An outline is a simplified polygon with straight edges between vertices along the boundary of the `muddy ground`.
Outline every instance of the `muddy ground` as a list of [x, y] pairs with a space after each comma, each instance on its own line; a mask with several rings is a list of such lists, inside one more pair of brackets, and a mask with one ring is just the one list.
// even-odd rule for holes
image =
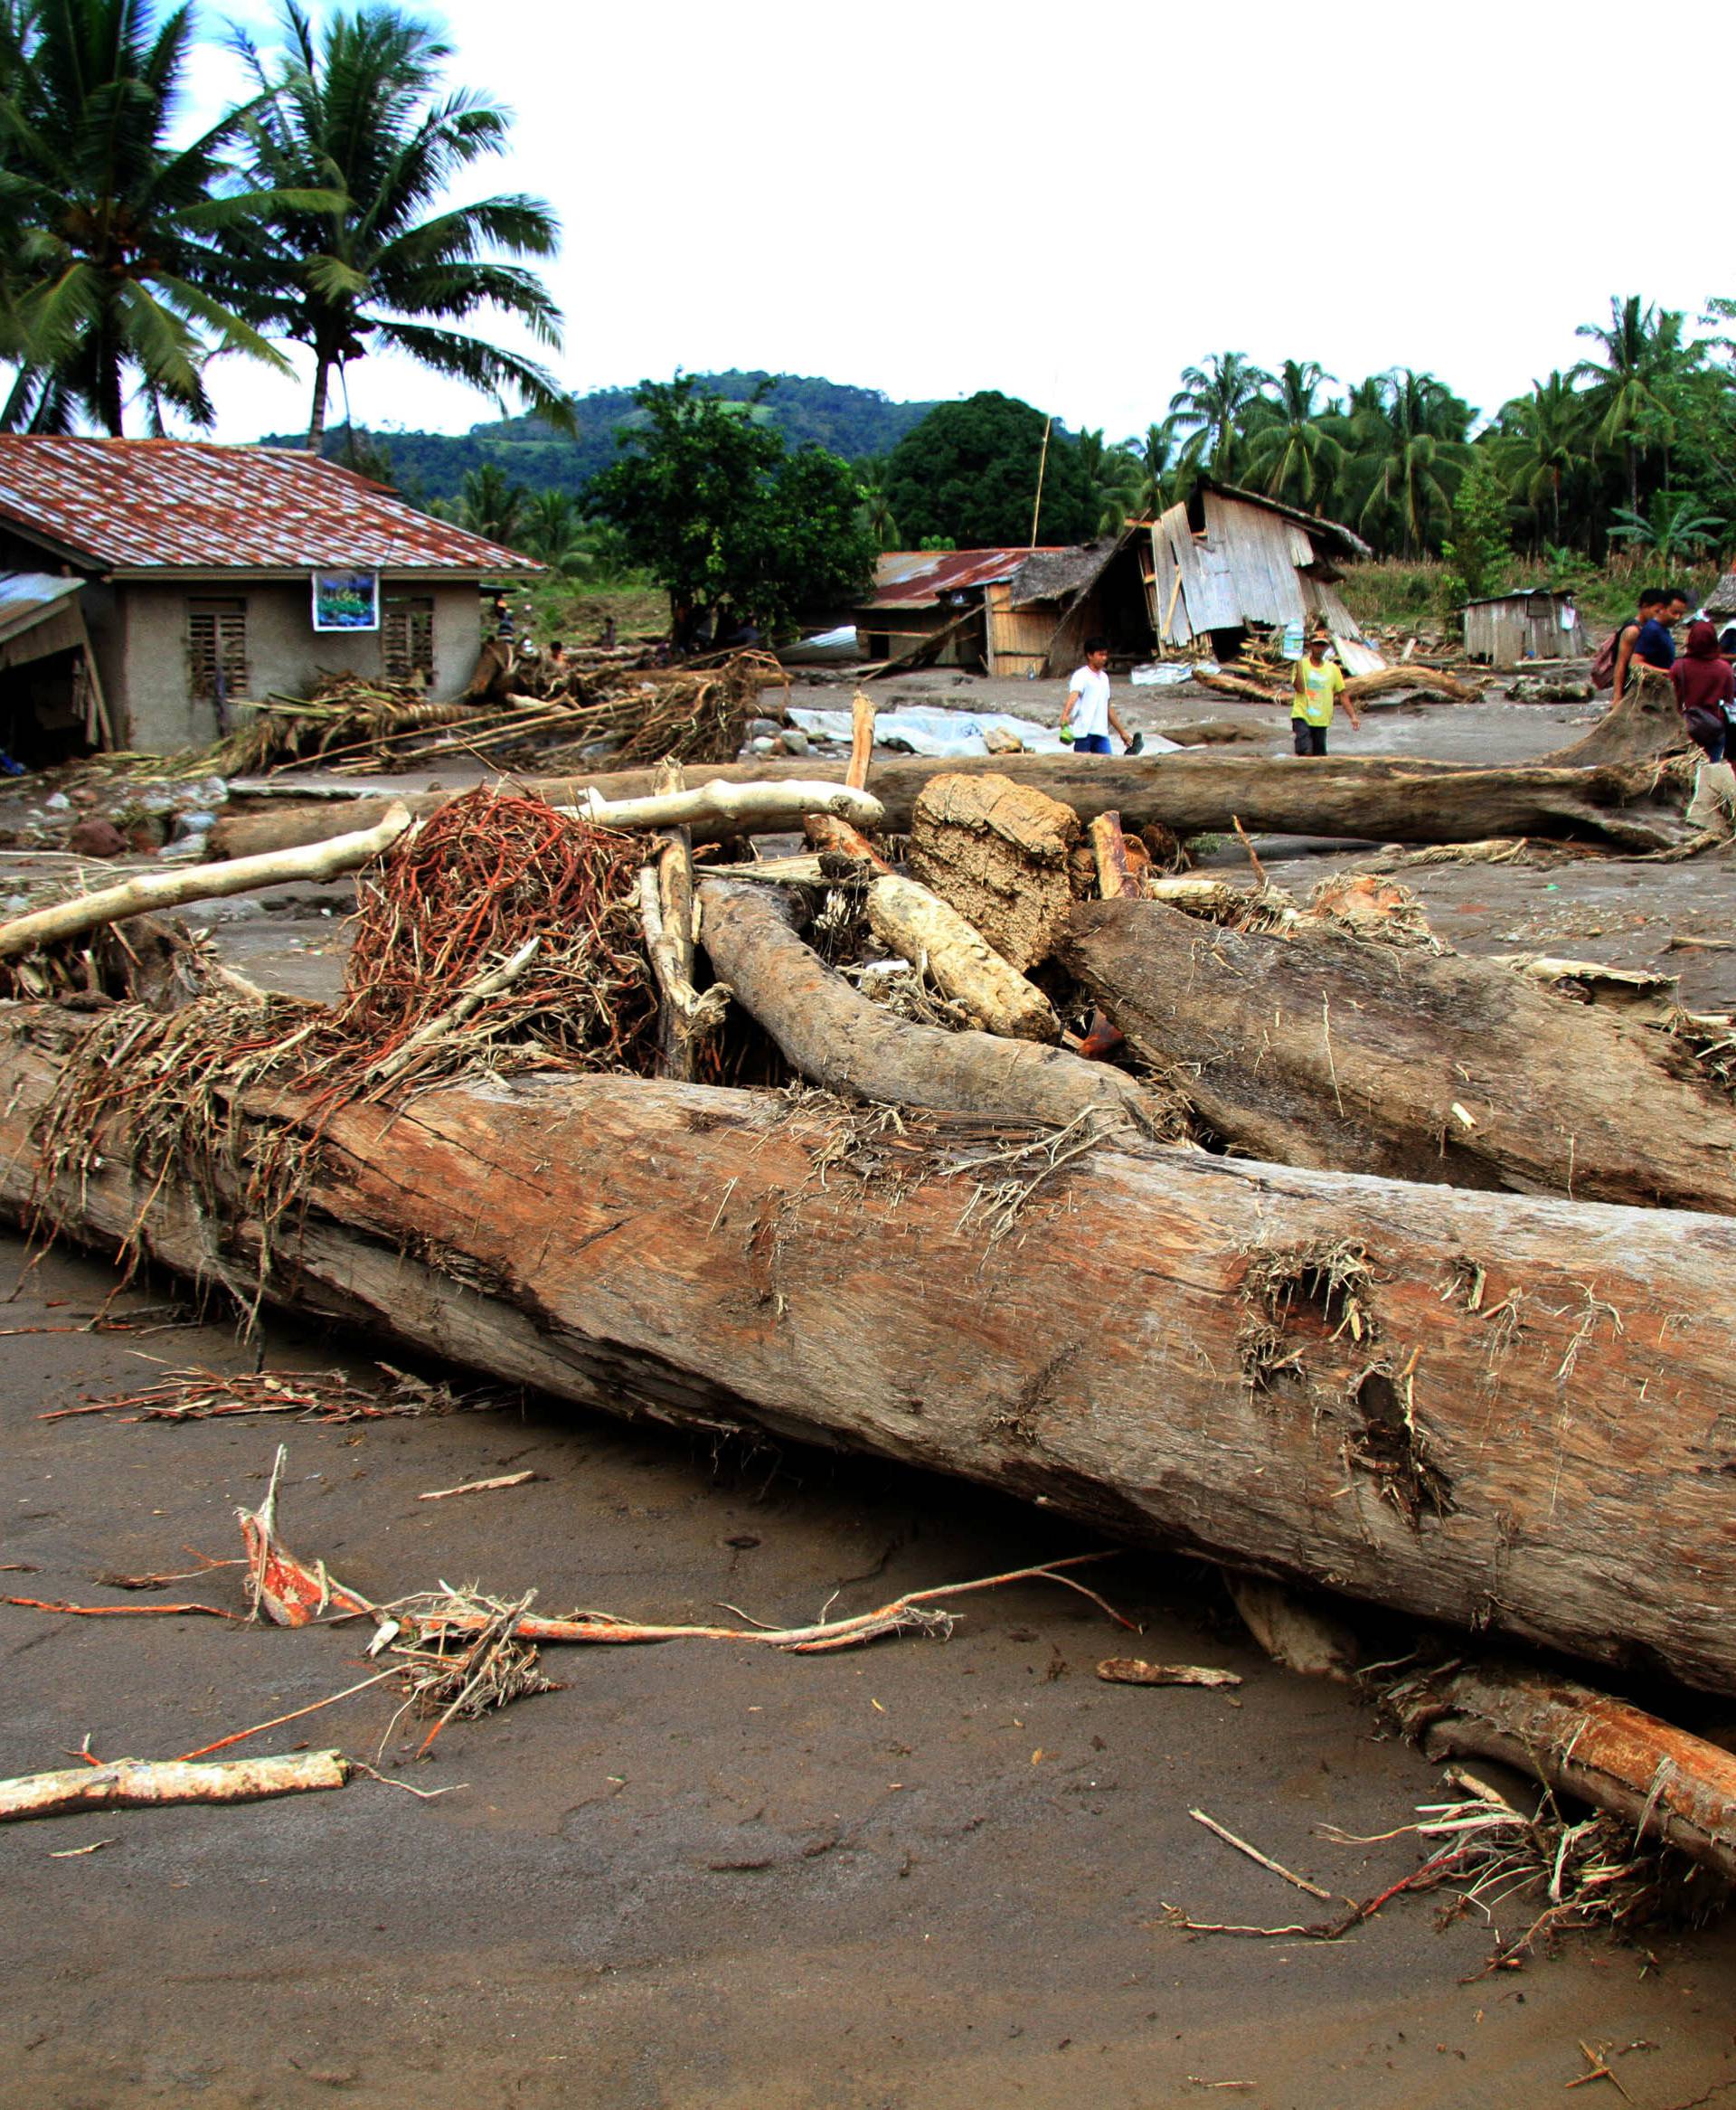
[[[811, 1659], [730, 1643], [549, 1654], [562, 1689], [445, 1731], [421, 1765], [381, 1689], [257, 1740], [260, 1751], [334, 1744], [441, 1798], [424, 1802], [363, 1777], [342, 1793], [252, 1805], [59, 1820], [0, 1831], [7, 1995], [0, 2022], [0, 2104], [33, 2106], [608, 2105], [610, 2110], [946, 2110], [1014, 2102], [1036, 2105], [1529, 2105], [1560, 2097], [1598, 2049], [1640, 2110], [1736, 2102], [1736, 1922], [1623, 1946], [1580, 1935], [1519, 1973], [1477, 1974], [1537, 1910], [1524, 1897], [1437, 1925], [1439, 1897], [1401, 1898], [1344, 1942], [1190, 1936], [1165, 1916], [1281, 1925], [1326, 1912], [1194, 1823], [1195, 1807], [1341, 1896], [1369, 1896], [1418, 1865], [1413, 1837], [1345, 1847], [1317, 1829], [1387, 1834], [1439, 1795], [1441, 1776], [1343, 1690], [1276, 1670], [1246, 1641], [1209, 1569], [1123, 1553], [1093, 1579], [1146, 1632], [1132, 1640], [1072, 1593], [1031, 1585], [972, 1600], [954, 1635]], [[103, 1575], [185, 1570], [237, 1554], [234, 1507], [258, 1500], [277, 1441], [288, 1444], [285, 1535], [373, 1597], [457, 1583], [649, 1618], [800, 1620], [1081, 1548], [1082, 1536], [1037, 1511], [875, 1462], [789, 1449], [719, 1452], [542, 1402], [350, 1426], [38, 1417], [181, 1366], [370, 1368], [370, 1345], [272, 1323], [250, 1344], [225, 1320], [170, 1329], [173, 1283], [117, 1290], [112, 1268], [61, 1252], [30, 1265], [7, 1240], [3, 1445], [5, 1594], [142, 1605]], [[0, 1606], [0, 1772], [55, 1765], [88, 1735], [99, 1755], [171, 1756], [339, 1690], [371, 1670], [346, 1629], [291, 1632], [199, 1618], [90, 1620]], [[1470, 951], [1549, 951], [1678, 972], [1695, 1008], [1736, 1004], [1736, 953], [1666, 950], [1671, 936], [1736, 937], [1729, 866], [1585, 859], [1543, 870], [1480, 866], [1401, 868], [1443, 935]], [[331, 886], [212, 916], [222, 955], [274, 986], [328, 991], [342, 970], [344, 889]], [[1577, 710], [1496, 705], [1378, 714], [1335, 748], [1495, 760], [1541, 752], [1577, 736]], [[1237, 1691], [1112, 1687], [1093, 1675], [1101, 1656], [1126, 1652], [1241, 1671]], [[1354, 853], [1264, 842], [1273, 877], [1304, 886]], [[1236, 712], [1218, 698], [1139, 697], [1136, 725]], [[901, 686], [929, 701], [1033, 703], [937, 674]], [[528, 1467], [540, 1477], [514, 1490], [422, 1505], [420, 1492]], [[156, 1592], [241, 1607], [232, 1566]], [[99, 1310], [131, 1331], [79, 1330]]]

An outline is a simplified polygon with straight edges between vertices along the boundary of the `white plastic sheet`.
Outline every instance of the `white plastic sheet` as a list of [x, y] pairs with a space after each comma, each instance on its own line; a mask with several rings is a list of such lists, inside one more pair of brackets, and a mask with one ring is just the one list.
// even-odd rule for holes
[[[1054, 728], [1007, 714], [911, 709], [879, 713], [875, 721], [875, 744], [903, 750], [922, 757], [948, 759], [986, 755], [995, 752], [985, 736], [990, 730], [1013, 733], [1028, 752], [1067, 752]], [[852, 716], [849, 711], [812, 709], [792, 706], [784, 713], [790, 723], [811, 737], [848, 743], [852, 736]], [[1147, 733], [1144, 752], [1176, 752], [1176, 743]]]

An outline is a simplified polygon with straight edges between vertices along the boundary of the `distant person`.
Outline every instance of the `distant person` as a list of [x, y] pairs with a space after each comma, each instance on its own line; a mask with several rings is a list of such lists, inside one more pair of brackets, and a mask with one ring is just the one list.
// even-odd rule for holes
[[1673, 661], [1669, 674], [1689, 733], [1712, 763], [1724, 761], [1729, 736], [1728, 712], [1736, 707], [1736, 673], [1719, 653], [1717, 634], [1712, 622], [1700, 620], [1690, 627], [1684, 657]]
[[612, 650], [616, 648], [617, 639], [617, 624], [615, 616], [611, 615], [606, 619], [599, 642], [602, 648], [606, 650]]
[[562, 639], [555, 639], [550, 640], [547, 649], [547, 660], [551, 672], [561, 672], [566, 668], [566, 648]]
[[1337, 703], [1342, 696], [1353, 728], [1360, 728], [1360, 714], [1347, 697], [1343, 697], [1344, 680], [1340, 666], [1326, 658], [1328, 639], [1318, 631], [1308, 639], [1305, 656], [1295, 663], [1293, 677], [1292, 725], [1295, 753], [1299, 756], [1325, 756], [1327, 752], [1327, 733]]
[[1071, 676], [1061, 718], [1063, 740], [1071, 727], [1074, 752], [1107, 755], [1114, 752], [1109, 737], [1111, 727], [1128, 752], [1135, 752], [1135, 743], [1113, 707], [1107, 667], [1109, 642], [1100, 636], [1085, 639], [1083, 664]]
[[515, 621], [505, 595], [497, 592], [493, 598], [493, 615], [495, 636], [510, 642], [515, 636]]
[[[1662, 590], [1648, 587], [1639, 593], [1636, 614], [1618, 625], [1611, 639], [1607, 641], [1592, 666], [1592, 679], [1596, 686], [1611, 686], [1613, 701], [1618, 701], [1623, 692], [1628, 669], [1642, 625], [1651, 618]], [[1602, 656], [1609, 655], [1606, 663]]]

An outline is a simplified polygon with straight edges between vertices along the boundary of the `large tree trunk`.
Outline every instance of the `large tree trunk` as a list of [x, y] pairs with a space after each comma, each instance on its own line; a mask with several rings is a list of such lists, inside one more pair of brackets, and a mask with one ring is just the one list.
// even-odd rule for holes
[[[1498, 769], [1378, 758], [1223, 755], [1211, 750], [1154, 757], [994, 756], [962, 759], [902, 758], [875, 762], [872, 783], [892, 831], [907, 831], [920, 790], [935, 775], [997, 772], [1071, 806], [1083, 822], [1117, 809], [1129, 829], [1157, 822], [1180, 836], [1228, 829], [1236, 816], [1248, 829], [1428, 844], [1523, 836], [1595, 841], [1629, 849], [1668, 847], [1688, 832], [1680, 816], [1681, 800], [1656, 799], [1655, 775], [1644, 767], [1583, 769], [1527, 764]], [[368, 823], [342, 801], [310, 802], [257, 813], [227, 812], [212, 831], [213, 854], [229, 856], [316, 841]], [[643, 796], [657, 789], [654, 770], [635, 770], [592, 777], [507, 779], [512, 787], [560, 804], [572, 803], [590, 787], [607, 799]], [[844, 767], [802, 758], [781, 763], [761, 761], [708, 768], [709, 776], [727, 781], [800, 778], [842, 781]], [[416, 795], [406, 801], [418, 814], [432, 810], [457, 792]]]
[[1699, 1076], [1692, 1059], [1666, 1033], [1553, 992], [1496, 962], [1340, 937], [1238, 933], [1155, 901], [1078, 904], [1061, 943], [1061, 955], [1137, 1051], [1233, 1147], [1279, 1162], [1598, 1200], [1650, 1204], [1736, 1216], [1736, 1105]]
[[[210, 1190], [128, 1165], [129, 1136], [105, 1132], [99, 1166], [48, 1186], [51, 1209], [83, 1239], [111, 1245], [130, 1235], [167, 1266], [251, 1287], [260, 1234], [236, 1196], [246, 1149], [286, 1125], [320, 1134], [307, 1167], [305, 1222], [273, 1239], [263, 1283], [269, 1298], [607, 1411], [859, 1446], [1042, 1500], [1093, 1525], [1468, 1627], [1495, 1627], [1604, 1662], [1636, 1663], [1736, 1693], [1736, 1565], [1730, 1560], [1736, 1419], [1727, 1409], [1736, 1225], [1706, 1216], [1458, 1191], [1221, 1160], [1190, 1150], [1098, 1148], [1047, 1172], [1048, 1152], [968, 1168], [973, 1122], [907, 1117], [901, 1129], [770, 1095], [607, 1077], [541, 1075], [439, 1088], [399, 1106], [296, 1107], [268, 1090], [242, 1108], [241, 1150], [203, 1169]], [[35, 1169], [32, 1135], [68, 1056], [64, 1017], [23, 1008], [0, 1016], [11, 1088], [0, 1102], [0, 1204], [23, 1211]]]
[[1165, 1125], [1175, 1133], [1174, 1102], [1140, 1088], [1129, 1076], [1059, 1048], [976, 1031], [954, 1032], [904, 1021], [865, 998], [823, 962], [788, 923], [788, 904], [778, 891], [709, 880], [701, 884], [702, 941], [715, 970], [800, 1074], [831, 1089], [888, 1104], [939, 1108], [1000, 1121], [1064, 1127], [1090, 1112], [1107, 1127], [1123, 1124], [1147, 1133]]

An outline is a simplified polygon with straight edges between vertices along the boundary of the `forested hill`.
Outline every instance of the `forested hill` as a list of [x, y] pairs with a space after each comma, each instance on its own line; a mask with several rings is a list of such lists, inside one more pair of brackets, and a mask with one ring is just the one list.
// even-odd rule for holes
[[[465, 475], [491, 461], [533, 491], [552, 488], [577, 492], [596, 471], [618, 458], [617, 433], [640, 418], [628, 389], [600, 390], [573, 400], [580, 431], [576, 440], [555, 434], [534, 417], [504, 418], [476, 425], [463, 436], [418, 431], [372, 432], [357, 428], [354, 445], [355, 465], [370, 473], [386, 475], [413, 501], [458, 497]], [[814, 442], [847, 459], [883, 456], [935, 406], [929, 402], [895, 402], [879, 392], [812, 377], [733, 371], [696, 376], [702, 386], [730, 400], [745, 402], [762, 381], [772, 379], [770, 392], [750, 414], [778, 426], [792, 447]], [[324, 452], [335, 461], [351, 460], [351, 435], [342, 427], [328, 431]], [[267, 434], [262, 445], [298, 446], [299, 434]]]

